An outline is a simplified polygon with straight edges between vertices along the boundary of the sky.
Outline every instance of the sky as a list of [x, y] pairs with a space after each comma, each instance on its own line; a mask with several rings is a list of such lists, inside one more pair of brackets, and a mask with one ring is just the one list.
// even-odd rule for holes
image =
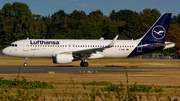
[[138, 12], [139, 13], [143, 11], [143, 10], [147, 8], [154, 9], [154, 8], [161, 12], [162, 13], [171, 13], [176, 16], [179, 14], [180, 14], [180, 0], [0, 0], [0, 10], [6, 3], [10, 3], [13, 4], [13, 2], [19, 2], [24, 3], [28, 5], [30, 10], [31, 10], [32, 14], [38, 14], [44, 16], [46, 16], [51, 15], [60, 10], [63, 10], [68, 14], [72, 13], [74, 10], [81, 11], [81, 10], [85, 12], [87, 15], [91, 12], [93, 11], [100, 10], [104, 15], [109, 16], [112, 10], [118, 11], [126, 9]]

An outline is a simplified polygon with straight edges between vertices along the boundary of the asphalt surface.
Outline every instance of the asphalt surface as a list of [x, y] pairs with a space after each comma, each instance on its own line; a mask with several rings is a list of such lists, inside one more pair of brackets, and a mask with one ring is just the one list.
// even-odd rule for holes
[[[138, 71], [138, 69], [180, 69], [180, 67], [126, 67], [127, 70], [129, 69], [133, 69], [136, 71], [130, 70], [132, 71], [125, 71], [124, 68], [125, 67], [75, 67], [71, 66], [67, 67], [51, 66], [26, 66], [28, 67], [18, 66], [0, 66], [0, 73], [17, 73], [19, 67], [20, 67], [20, 73], [81, 73], [79, 72], [83, 73], [87, 73], [88, 71], [95, 72], [93, 73], [98, 72], [141, 72], [140, 70]], [[117, 70], [120, 69], [122, 70]]]

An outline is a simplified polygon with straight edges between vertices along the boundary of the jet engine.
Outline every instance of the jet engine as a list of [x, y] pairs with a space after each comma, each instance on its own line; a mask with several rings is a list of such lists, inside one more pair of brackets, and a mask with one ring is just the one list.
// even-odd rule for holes
[[58, 64], [64, 64], [71, 63], [72, 62], [74, 58], [73, 58], [72, 54], [56, 54], [54, 58], [53, 59], [53, 63]]

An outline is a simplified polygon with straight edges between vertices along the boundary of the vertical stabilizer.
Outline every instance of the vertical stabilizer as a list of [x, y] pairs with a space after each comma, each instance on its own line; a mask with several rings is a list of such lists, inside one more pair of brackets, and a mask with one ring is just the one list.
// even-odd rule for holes
[[[130, 53], [128, 57], [133, 56], [140, 55], [156, 51], [163, 50], [164, 48], [164, 46], [165, 42], [168, 29], [171, 17], [172, 14], [170, 13], [165, 13], [163, 14], [159, 17], [159, 18], [146, 33], [140, 40], [139, 38], [139, 42], [134, 50]], [[158, 46], [158, 47], [155, 46], [159, 45]]]
[[154, 24], [141, 39], [141, 42], [144, 43], [165, 43], [167, 33], [171, 17], [172, 14], [170, 13], [166, 13], [162, 14], [159, 18]]

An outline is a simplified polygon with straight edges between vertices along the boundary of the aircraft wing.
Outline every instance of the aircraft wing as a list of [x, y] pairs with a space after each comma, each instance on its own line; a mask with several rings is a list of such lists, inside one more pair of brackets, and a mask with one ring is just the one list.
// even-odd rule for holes
[[[115, 42], [117, 39], [119, 35], [117, 35], [111, 42], [110, 44], [104, 47], [94, 48], [81, 50], [76, 51], [72, 51], [71, 53], [78, 54], [83, 54], [90, 55], [90, 54], [98, 52], [98, 51], [101, 52], [106, 49], [109, 48], [113, 47]], [[65, 53], [70, 53], [68, 52], [62, 52]]]

